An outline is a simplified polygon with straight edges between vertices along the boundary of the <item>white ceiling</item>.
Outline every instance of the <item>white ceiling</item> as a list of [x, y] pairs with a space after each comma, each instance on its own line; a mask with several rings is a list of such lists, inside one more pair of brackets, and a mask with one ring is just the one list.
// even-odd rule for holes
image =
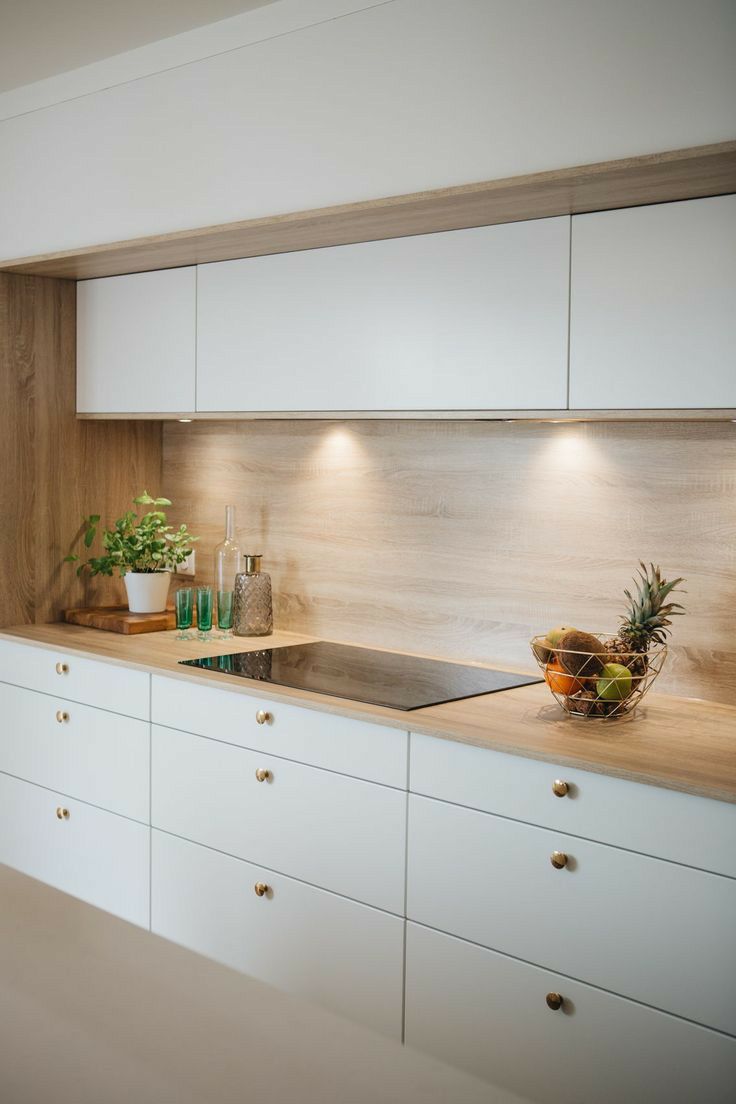
[[0, 0], [0, 92], [31, 83], [205, 24], [212, 23], [267, 4], [274, 0]]

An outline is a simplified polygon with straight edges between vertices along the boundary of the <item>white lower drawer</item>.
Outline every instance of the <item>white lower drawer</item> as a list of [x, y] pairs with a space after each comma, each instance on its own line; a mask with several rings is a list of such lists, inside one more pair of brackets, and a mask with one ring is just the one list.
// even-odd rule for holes
[[[152, 733], [152, 823], [156, 827], [394, 913], [404, 914], [406, 792], [184, 733], [154, 726]], [[257, 771], [269, 771], [268, 781], [258, 781]]]
[[[152, 931], [273, 985], [312, 1000], [397, 1040], [401, 1040], [404, 922], [398, 918], [178, 838], [154, 830], [152, 840]], [[262, 897], [255, 893], [256, 882], [270, 887]]]
[[[736, 880], [411, 794], [409, 806], [407, 916], [413, 920], [736, 1035]], [[550, 861], [554, 851], [567, 855], [567, 866], [557, 870]]]
[[[449, 936], [409, 923], [407, 936], [405, 1037], [407, 1044], [543, 1104], [731, 1104], [736, 1076], [736, 1039], [724, 1035]], [[545, 1002], [548, 992], [563, 996], [562, 1008], [553, 1012]]]
[[150, 828], [129, 820], [0, 773], [0, 862], [142, 927], [149, 927]]
[[145, 823], [149, 822], [150, 725], [146, 722], [10, 685], [0, 683], [0, 715], [3, 719], [0, 735], [0, 770], [37, 784]]

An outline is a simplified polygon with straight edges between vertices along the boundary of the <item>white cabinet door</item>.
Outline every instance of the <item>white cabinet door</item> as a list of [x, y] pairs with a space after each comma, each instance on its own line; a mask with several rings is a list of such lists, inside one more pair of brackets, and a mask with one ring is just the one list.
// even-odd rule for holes
[[244, 259], [200, 266], [198, 275], [197, 394], [199, 411], [370, 411], [562, 408], [567, 404], [567, 343], [569, 275], [569, 217], [554, 218]]
[[[159, 828], [397, 914], [404, 914], [406, 792], [191, 735], [155, 726], [152, 731], [152, 823]], [[259, 782], [256, 771], [268, 771], [267, 779]]]
[[3, 722], [0, 732], [0, 770], [34, 783], [148, 824], [150, 799], [150, 723], [5, 684], [0, 684], [0, 712]]
[[150, 828], [141, 824], [0, 773], [0, 862], [142, 927], [149, 927]]
[[708, 198], [573, 216], [572, 225], [571, 321], [570, 344], [570, 406], [578, 409], [633, 408], [736, 408], [736, 195]]
[[[154, 675], [152, 679], [151, 702], [152, 720], [157, 724], [193, 733], [337, 772], [404, 789], [407, 785], [408, 733], [397, 729], [229, 690], [222, 686], [206, 686]], [[265, 723], [259, 723], [257, 717], [264, 712], [267, 716]]]
[[[736, 1079], [736, 1040], [658, 1011], [434, 931], [408, 923], [406, 971], [406, 1043], [542, 1104], [731, 1104]], [[545, 1000], [549, 992], [563, 996], [562, 1008], [552, 1011]]]
[[[736, 880], [411, 794], [409, 805], [407, 915], [413, 920], [736, 1035], [736, 989], [732, 981], [736, 954]], [[567, 857], [567, 865], [557, 870], [550, 860], [555, 851]]]
[[195, 406], [196, 267], [188, 267], [85, 281], [77, 285], [77, 412], [82, 413], [192, 412]]
[[[396, 1039], [401, 1040], [404, 923], [401, 919], [184, 840], [154, 830], [152, 842], [152, 931], [280, 988], [307, 998]], [[261, 897], [254, 890], [258, 883], [269, 887]]]
[[[412, 792], [580, 836], [736, 878], [736, 805], [657, 787], [424, 735], [411, 733], [411, 788]], [[557, 780], [566, 783], [567, 792], [558, 797], [552, 787]]]
[[0, 639], [0, 673], [2, 681], [58, 697], [133, 717], [148, 720], [150, 716], [150, 675], [146, 672], [117, 666], [113, 663], [88, 659], [75, 654], [7, 639]]

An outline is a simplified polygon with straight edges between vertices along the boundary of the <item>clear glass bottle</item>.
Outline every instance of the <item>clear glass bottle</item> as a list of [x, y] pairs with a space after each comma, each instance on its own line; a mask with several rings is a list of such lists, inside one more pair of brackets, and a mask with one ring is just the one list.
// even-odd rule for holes
[[216, 546], [214, 553], [214, 589], [216, 596], [223, 592], [232, 592], [234, 588], [236, 575], [243, 570], [243, 555], [237, 540], [235, 525], [235, 506], [227, 505], [225, 515], [225, 539]]
[[246, 554], [243, 558], [243, 571], [236, 576], [233, 606], [233, 633], [238, 636], [263, 636], [271, 634], [273, 630], [272, 591], [270, 575], [261, 571], [262, 556], [258, 554]]

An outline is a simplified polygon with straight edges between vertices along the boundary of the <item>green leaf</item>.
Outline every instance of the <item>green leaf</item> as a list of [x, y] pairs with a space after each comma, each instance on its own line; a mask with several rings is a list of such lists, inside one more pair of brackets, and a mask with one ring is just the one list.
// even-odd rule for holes
[[147, 491], [144, 490], [144, 492], [133, 499], [134, 504], [139, 505], [147, 505], [154, 504], [155, 501], [152, 496], [149, 495]]
[[172, 505], [172, 502], [166, 498], [160, 497], [153, 500], [155, 505], [160, 506], [164, 506], [168, 507]]
[[75, 554], [70, 554], [64, 557], [63, 562], [68, 562], [70, 563], [79, 561], [79, 556]]

